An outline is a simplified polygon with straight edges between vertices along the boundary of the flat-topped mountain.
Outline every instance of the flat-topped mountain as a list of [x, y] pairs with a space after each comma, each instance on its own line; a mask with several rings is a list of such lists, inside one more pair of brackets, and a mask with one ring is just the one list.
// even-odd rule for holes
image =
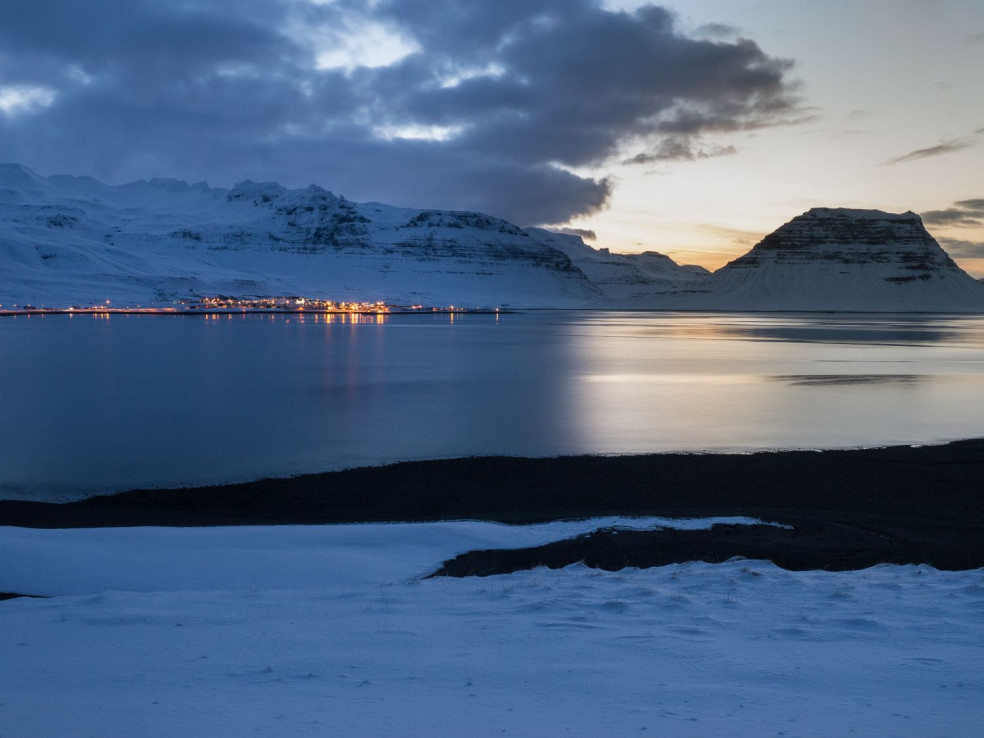
[[679, 293], [671, 299], [683, 306], [705, 309], [741, 310], [939, 312], [984, 312], [984, 291], [982, 285], [957, 266], [924, 227], [919, 216], [911, 212], [893, 214], [880, 211], [837, 208], [814, 208], [778, 228], [744, 255], [721, 268], [689, 294]]
[[[694, 278], [696, 273], [663, 257], [658, 266], [645, 266], [643, 257], [623, 257], [589, 248], [579, 237], [529, 229], [480, 213], [397, 208], [377, 203], [355, 203], [316, 186], [291, 190], [274, 183], [242, 182], [230, 190], [160, 178], [112, 187], [90, 178], [62, 176], [43, 177], [19, 165], [0, 165], [0, 305], [29, 304], [39, 306], [159, 304], [204, 295], [299, 295], [332, 299], [434, 305], [570, 307], [618, 305], [625, 301], [621, 284], [632, 283], [634, 291], [645, 295]], [[604, 279], [592, 280], [599, 260], [606, 262]]]

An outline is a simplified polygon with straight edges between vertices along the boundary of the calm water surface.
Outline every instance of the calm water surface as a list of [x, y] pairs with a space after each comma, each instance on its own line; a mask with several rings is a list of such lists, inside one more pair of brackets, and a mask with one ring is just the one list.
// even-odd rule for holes
[[42, 316], [0, 318], [0, 497], [56, 499], [139, 486], [171, 486], [278, 476], [400, 460], [483, 454], [548, 455], [591, 452], [626, 453], [673, 450], [729, 450], [838, 447], [929, 442], [984, 435], [984, 318], [785, 315], [730, 315], [605, 312], [533, 312], [501, 315], [423, 315], [349, 320], [322, 316]]

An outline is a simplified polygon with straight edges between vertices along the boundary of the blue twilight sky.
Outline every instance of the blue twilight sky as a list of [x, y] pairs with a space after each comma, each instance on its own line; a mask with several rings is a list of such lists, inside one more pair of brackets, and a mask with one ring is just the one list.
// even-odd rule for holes
[[760, 236], [816, 204], [916, 211], [959, 262], [977, 275], [984, 274], [984, 14], [984, 4], [970, 0], [826, 0], [822, 4], [775, 0], [676, 0], [657, 6], [629, 0], [136, 0], [5, 0], [0, 6], [0, 160], [25, 164], [44, 174], [88, 174], [112, 183], [166, 175], [224, 186], [246, 178], [300, 186], [316, 183], [355, 200], [378, 200], [400, 205], [483, 210], [525, 225], [556, 224], [595, 232], [593, 244], [623, 251], [654, 250], [714, 268], [748, 249]]

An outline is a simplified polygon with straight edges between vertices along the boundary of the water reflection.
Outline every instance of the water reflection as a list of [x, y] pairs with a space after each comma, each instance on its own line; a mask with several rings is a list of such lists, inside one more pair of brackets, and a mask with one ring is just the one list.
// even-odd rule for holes
[[596, 313], [585, 321], [586, 325], [626, 329], [653, 337], [666, 336], [688, 338], [732, 340], [736, 339], [789, 342], [912, 345], [930, 343], [965, 343], [984, 346], [984, 327], [979, 316], [950, 315], [824, 314], [810, 313], [746, 314], [651, 313], [625, 312], [621, 313]]
[[975, 409], [984, 398], [984, 320], [976, 316], [890, 316], [728, 315], [598, 313], [572, 323], [568, 329], [579, 354], [580, 386], [572, 396], [584, 436], [591, 434], [594, 447], [614, 452], [677, 448], [732, 451], [750, 448], [839, 447], [949, 439], [984, 434], [984, 420]]
[[984, 435], [984, 318], [898, 316], [730, 315], [546, 312], [522, 314], [333, 315], [329, 314], [204, 316], [187, 317], [104, 315], [87, 321], [52, 315], [0, 320], [0, 384], [18, 390], [0, 394], [0, 496], [51, 496], [132, 487], [220, 482], [410, 459], [486, 454], [536, 455], [845, 446], [934, 441]]

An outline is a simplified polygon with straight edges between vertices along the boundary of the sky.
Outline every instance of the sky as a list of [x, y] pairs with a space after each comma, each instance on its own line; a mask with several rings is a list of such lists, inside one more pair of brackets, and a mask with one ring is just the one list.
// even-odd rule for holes
[[375, 200], [401, 206], [478, 210], [528, 225], [566, 226], [615, 251], [659, 250], [682, 262], [718, 268], [787, 220], [816, 205], [915, 211], [961, 266], [984, 275], [984, 3], [974, 0], [827, 0], [823, 3], [791, 3], [784, 0], [674, 0], [657, 6], [632, 0], [135, 0], [5, 0], [0, 6], [0, 161], [21, 163], [43, 174], [86, 174], [111, 183], [163, 176], [227, 187], [242, 179], [273, 180], [294, 188], [316, 183], [356, 201]]

